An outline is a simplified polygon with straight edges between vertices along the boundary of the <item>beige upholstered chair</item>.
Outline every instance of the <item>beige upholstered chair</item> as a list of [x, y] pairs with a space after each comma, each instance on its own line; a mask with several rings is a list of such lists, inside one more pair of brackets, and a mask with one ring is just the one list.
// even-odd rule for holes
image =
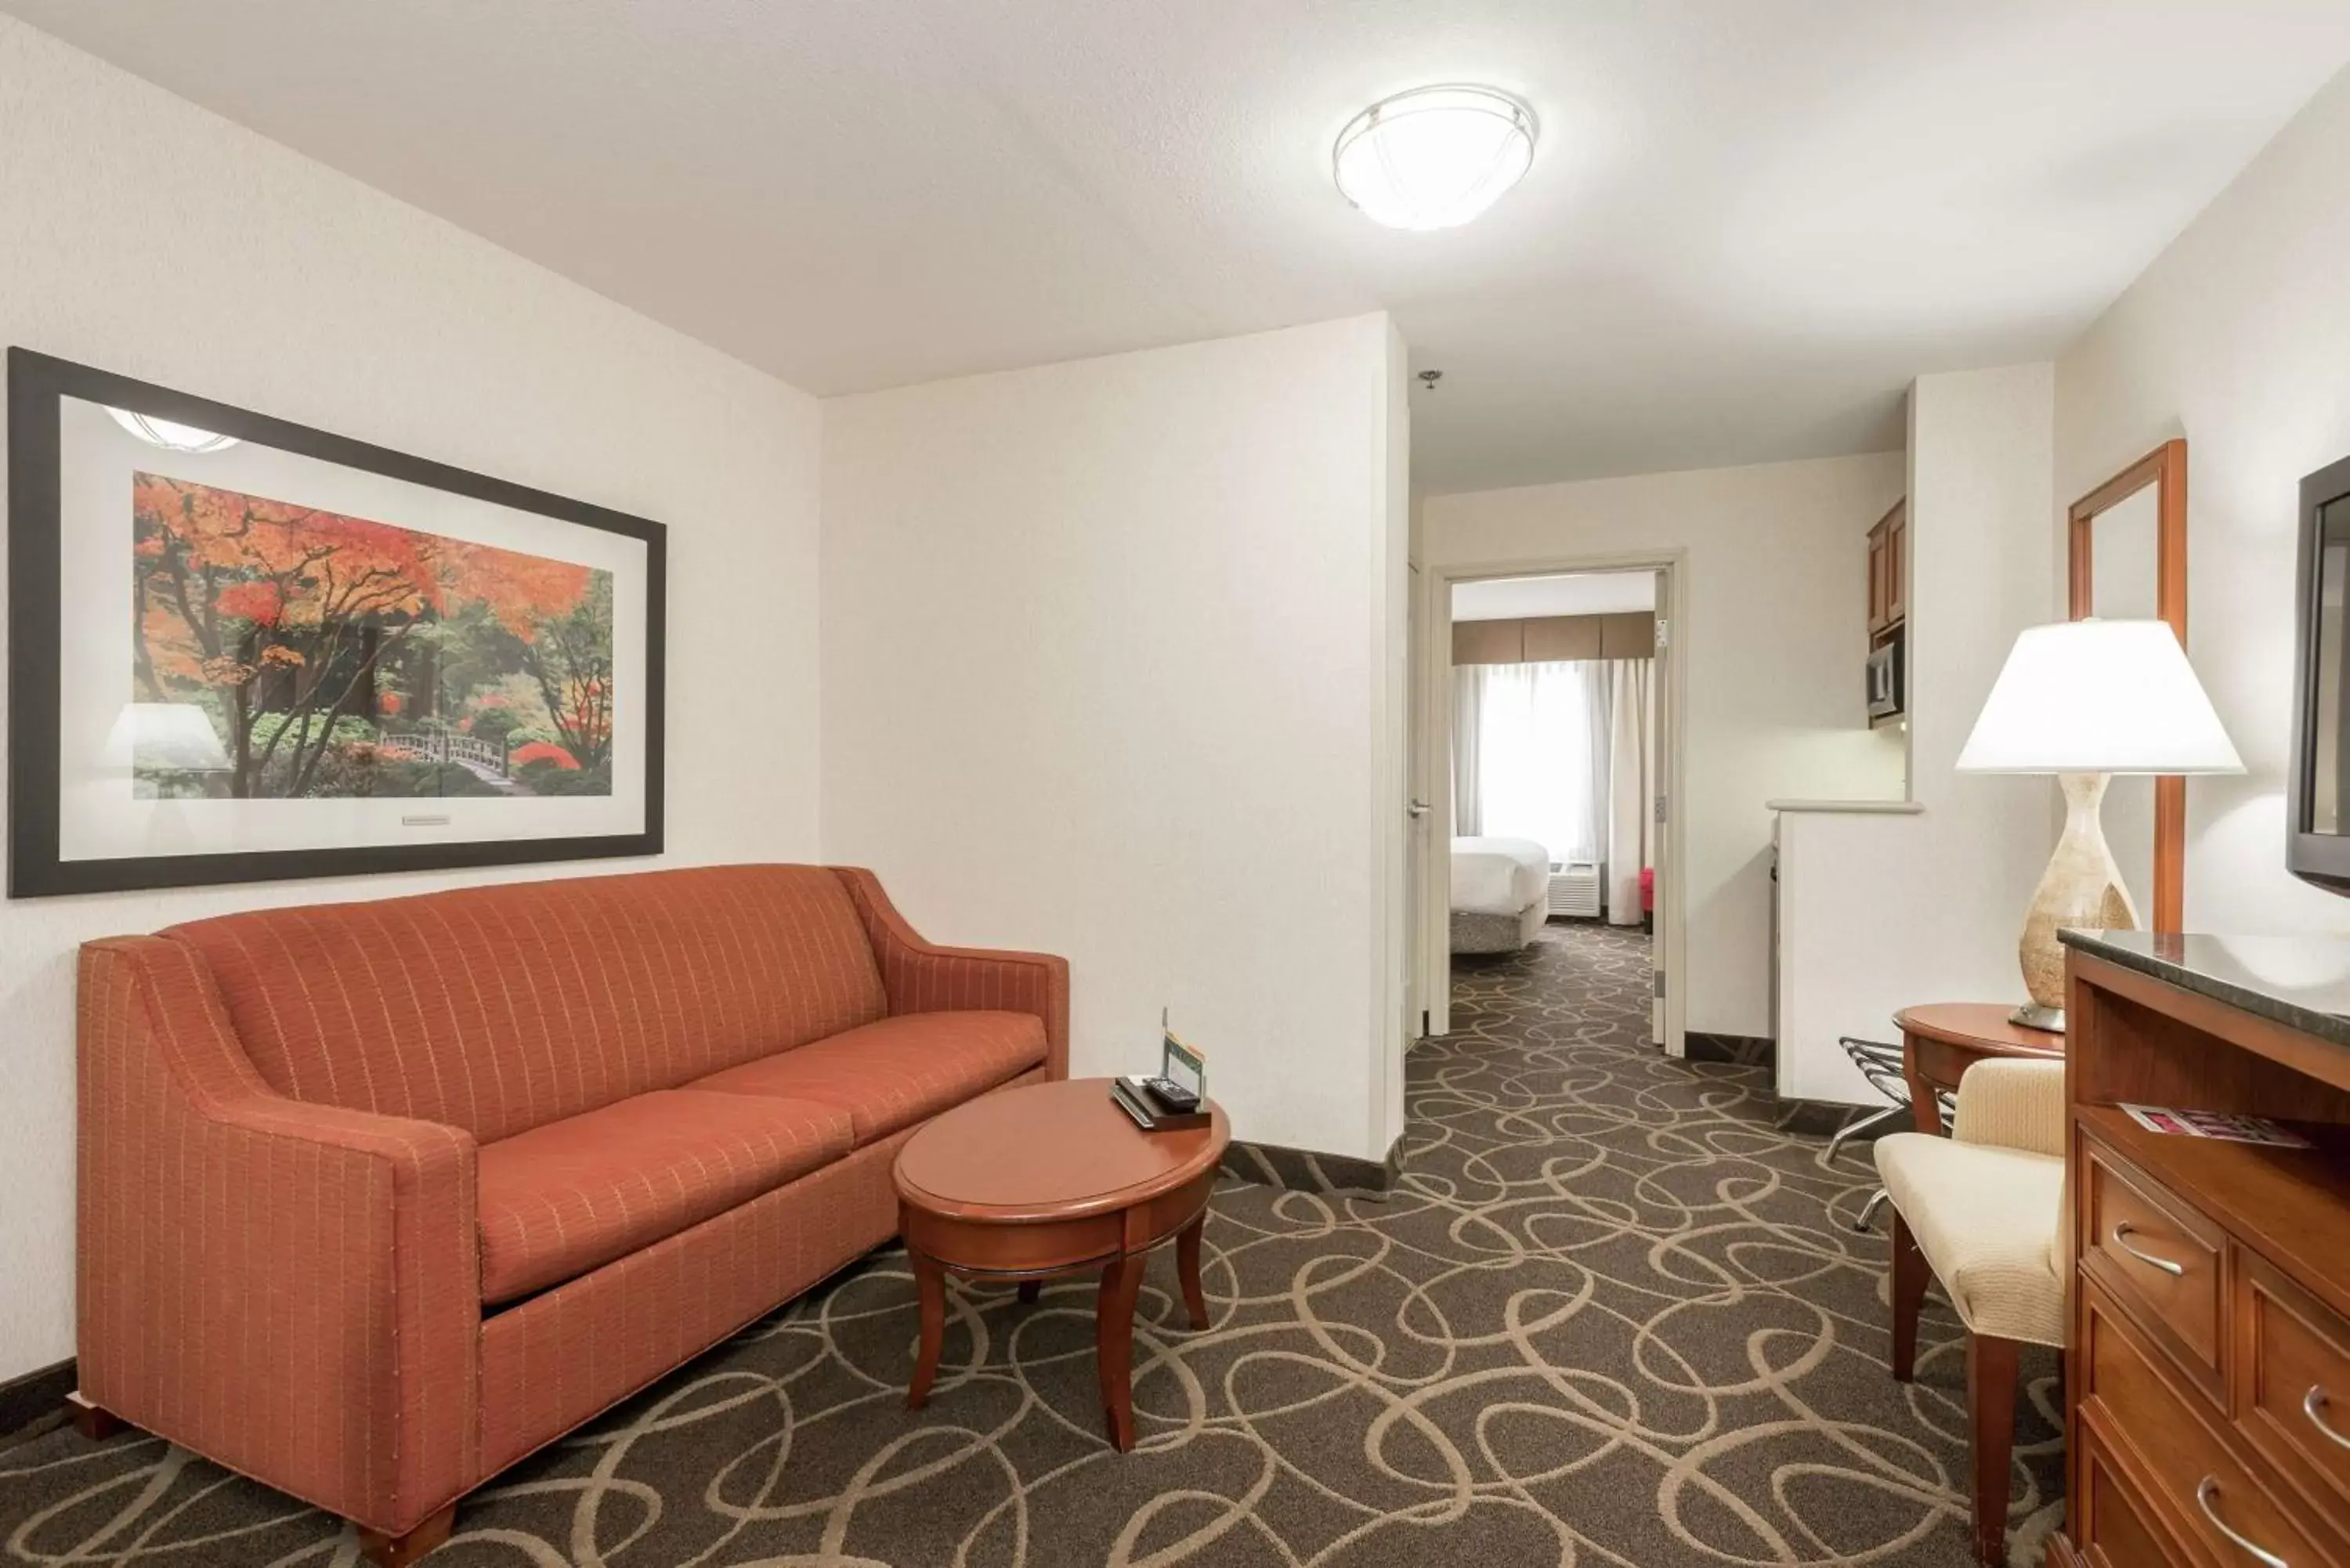
[[1951, 1137], [1906, 1133], [1883, 1137], [1876, 1146], [1877, 1164], [1896, 1211], [1892, 1226], [1893, 1376], [1906, 1382], [1913, 1376], [1918, 1317], [1930, 1268], [1968, 1330], [1968, 1387], [1972, 1453], [1972, 1501], [1976, 1556], [1983, 1564], [2003, 1563], [2020, 1345], [2063, 1345], [2070, 1260], [2064, 1236], [2064, 1101], [2063, 1064], [1992, 1060], [1975, 1064], [1960, 1080]]

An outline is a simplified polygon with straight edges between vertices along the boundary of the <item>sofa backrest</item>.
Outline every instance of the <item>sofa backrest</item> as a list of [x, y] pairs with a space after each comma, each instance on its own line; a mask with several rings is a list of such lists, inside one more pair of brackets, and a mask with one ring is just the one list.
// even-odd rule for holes
[[262, 1077], [289, 1097], [462, 1127], [484, 1143], [875, 1021], [888, 1011], [882, 982], [855, 906], [840, 878], [823, 867], [743, 866], [525, 882], [374, 901], [253, 911], [182, 924], [162, 933], [197, 950], [215, 977], [242, 1043]]

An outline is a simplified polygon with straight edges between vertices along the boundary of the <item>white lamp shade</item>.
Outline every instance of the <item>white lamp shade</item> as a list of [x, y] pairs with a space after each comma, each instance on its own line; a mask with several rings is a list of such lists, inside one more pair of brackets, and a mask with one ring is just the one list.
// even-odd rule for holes
[[2033, 627], [2019, 635], [1956, 764], [1963, 772], [2024, 774], [2116, 773], [2169, 774], [2242, 773], [2241, 763], [2170, 627], [2161, 620], [2083, 620]]
[[1482, 213], [1520, 180], [1531, 166], [1538, 127], [1531, 108], [1507, 94], [1482, 87], [1447, 86], [1417, 89], [1384, 100], [1356, 118], [1342, 132], [1334, 150], [1334, 176], [1342, 194], [1373, 219], [1392, 228], [1432, 231], [1464, 223]]

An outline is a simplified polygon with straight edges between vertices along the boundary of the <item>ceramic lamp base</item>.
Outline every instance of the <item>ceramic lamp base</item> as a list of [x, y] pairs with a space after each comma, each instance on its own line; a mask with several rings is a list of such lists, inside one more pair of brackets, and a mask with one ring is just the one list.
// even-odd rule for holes
[[[2018, 950], [2031, 1006], [2012, 1015], [2012, 1021], [2034, 1028], [2062, 1032], [2065, 995], [2065, 959], [2056, 933], [2064, 929], [2126, 930], [2138, 929], [2137, 913], [2101, 829], [2098, 812], [2111, 775], [2101, 774], [2070, 774], [2058, 775], [2067, 809], [2063, 834], [2032, 899]], [[2054, 1022], [2039, 1022], [2024, 1016], [2027, 1012]]]

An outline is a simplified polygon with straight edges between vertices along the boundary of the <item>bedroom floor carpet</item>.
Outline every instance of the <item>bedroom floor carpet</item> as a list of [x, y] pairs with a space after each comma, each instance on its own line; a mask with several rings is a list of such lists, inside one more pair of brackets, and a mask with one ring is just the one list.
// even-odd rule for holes
[[[1404, 1186], [1387, 1199], [1334, 1198], [1227, 1182], [1207, 1228], [1211, 1329], [1183, 1332], [1170, 1257], [1154, 1258], [1137, 1324], [1138, 1451], [1120, 1458], [1100, 1441], [1091, 1350], [1092, 1287], [1065, 1282], [1025, 1308], [1003, 1291], [953, 1296], [944, 1367], [927, 1411], [903, 1409], [916, 1307], [902, 1252], [885, 1251], [719, 1348], [468, 1501], [436, 1565], [890, 1564], [892, 1568], [1021, 1568], [1179, 1563], [1228, 1568], [1384, 1568], [1388, 1565], [1876, 1563], [1955, 1568], [1967, 1562], [1962, 1361], [1954, 1319], [1930, 1304], [1916, 1386], [1886, 1376], [1885, 1240], [1848, 1229], [1872, 1182], [1865, 1145], [1826, 1166], [1820, 1139], [1780, 1133], [1762, 1068], [1668, 1062], [1641, 1044], [1650, 978], [1638, 933], [1554, 925], [1524, 953], [1456, 966], [1455, 1033], [1412, 1054]], [[130, 1434], [98, 1446], [61, 1430], [0, 1453], [0, 1562], [204, 1565], [349, 1563], [356, 1545], [336, 1522], [157, 1441]], [[2060, 1511], [2054, 1356], [2033, 1359], [2014, 1481], [2015, 1563], [2032, 1563]]]

